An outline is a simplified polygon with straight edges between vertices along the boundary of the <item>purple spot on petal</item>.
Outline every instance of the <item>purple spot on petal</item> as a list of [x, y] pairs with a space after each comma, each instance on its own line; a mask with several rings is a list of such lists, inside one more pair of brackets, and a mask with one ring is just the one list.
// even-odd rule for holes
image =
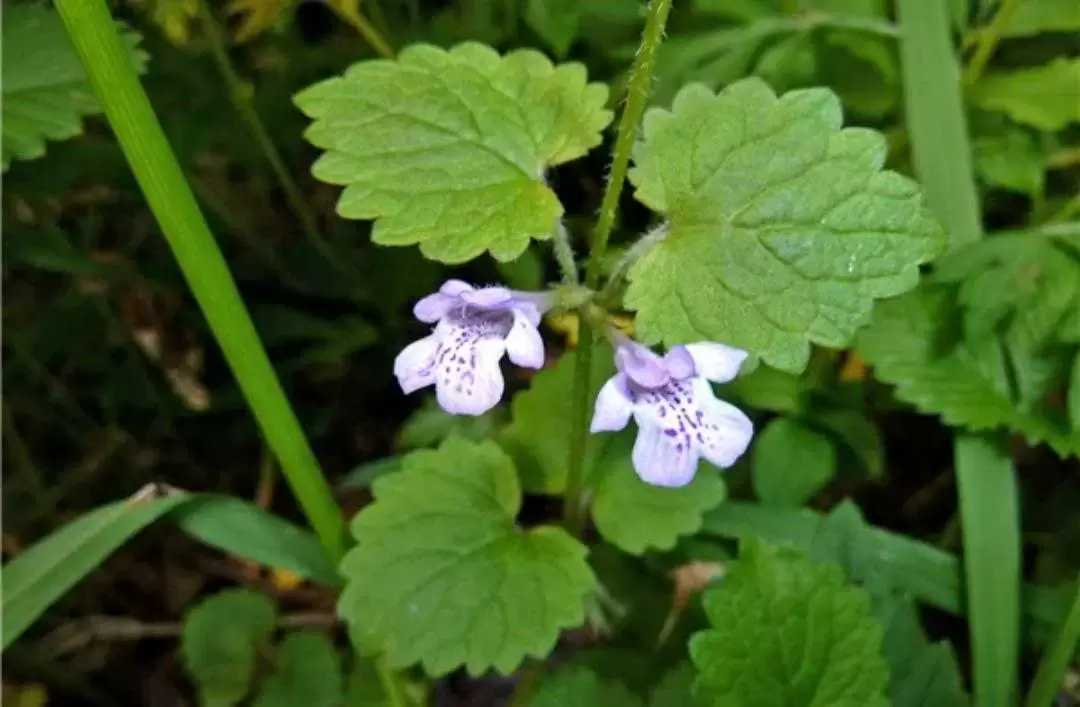
[[670, 437], [674, 437], [677, 435], [677, 431], [672, 428], [668, 428], [664, 430], [665, 434]]

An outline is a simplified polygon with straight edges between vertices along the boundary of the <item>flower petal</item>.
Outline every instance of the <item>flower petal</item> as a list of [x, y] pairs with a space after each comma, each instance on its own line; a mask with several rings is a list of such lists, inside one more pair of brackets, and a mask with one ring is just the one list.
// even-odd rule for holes
[[719, 383], [730, 381], [736, 377], [741, 365], [748, 355], [745, 351], [714, 342], [699, 342], [685, 346], [696, 366], [697, 375]]
[[593, 416], [590, 427], [590, 432], [614, 432], [622, 429], [627, 425], [633, 406], [626, 391], [626, 384], [625, 375], [620, 373], [609, 379], [601, 389], [598, 395]]
[[664, 358], [664, 363], [669, 374], [677, 380], [682, 380], [696, 374], [696, 366], [693, 358], [685, 346], [676, 346], [668, 351]]
[[616, 367], [622, 372], [627, 374], [634, 382], [643, 387], [653, 389], [661, 386], [668, 381], [669, 376], [663, 359], [644, 346], [632, 342], [628, 342], [617, 347], [615, 354]]
[[465, 291], [460, 294], [461, 299], [468, 304], [481, 309], [489, 309], [494, 308], [501, 309], [512, 300], [512, 293], [506, 288], [499, 286], [493, 286], [471, 291]]
[[453, 414], [470, 415], [481, 415], [499, 403], [504, 390], [504, 382], [499, 363], [505, 351], [505, 342], [496, 338], [452, 338], [448, 336], [439, 351], [435, 373], [437, 401], [444, 410]]
[[427, 323], [433, 323], [444, 317], [460, 301], [457, 297], [438, 292], [420, 299], [414, 306], [413, 313], [418, 320]]
[[699, 456], [695, 449], [682, 440], [666, 435], [663, 429], [652, 425], [642, 424], [639, 418], [639, 429], [632, 454], [632, 460], [635, 471], [642, 480], [653, 485], [665, 487], [683, 487], [692, 480], [698, 466]]
[[545, 359], [545, 350], [542, 338], [535, 325], [530, 322], [526, 315], [514, 309], [513, 314], [513, 324], [505, 340], [506, 352], [511, 361], [519, 366], [535, 369], [539, 369], [543, 367]]
[[435, 333], [409, 345], [399, 353], [395, 360], [394, 367], [394, 373], [403, 391], [408, 394], [435, 382], [434, 368], [436, 356], [439, 349], [439, 338]]
[[440, 293], [454, 297], [457, 297], [462, 294], [468, 292], [472, 292], [475, 288], [471, 285], [459, 279], [448, 279], [440, 288]]
[[710, 462], [721, 468], [727, 468], [733, 465], [746, 451], [752, 439], [754, 431], [752, 421], [737, 407], [719, 399], [713, 399], [706, 407], [706, 411], [703, 422], [708, 432], [703, 436], [704, 442], [698, 444], [699, 453]]

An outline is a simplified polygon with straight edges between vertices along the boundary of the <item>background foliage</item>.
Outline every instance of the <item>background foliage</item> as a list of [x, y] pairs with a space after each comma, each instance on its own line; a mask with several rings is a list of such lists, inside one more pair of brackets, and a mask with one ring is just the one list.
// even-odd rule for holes
[[[342, 570], [371, 575], [414, 540], [392, 527], [404, 517], [453, 543], [513, 546], [513, 578], [552, 599], [548, 617], [512, 605], [527, 589], [502, 585], [495, 560], [400, 579], [425, 591], [510, 603], [506, 614], [418, 628], [391, 589], [349, 584], [339, 613], [386, 617], [370, 629], [405, 642], [388, 654], [395, 670], [419, 662], [438, 682], [407, 669], [388, 694], [382, 664], [350, 648], [334, 614], [341, 577], [299, 520], [247, 408], [109, 129], [53, 8], [28, 0], [3, 6], [4, 417], [5, 697], [27, 700], [46, 691], [51, 704], [297, 704], [409, 704], [429, 697], [501, 705], [515, 688], [532, 704], [723, 704], [734, 693], [750, 704], [970, 704], [1017, 704], [1016, 683], [1040, 698], [1066, 695], [1075, 636], [1049, 673], [1038, 661], [1068, 615], [1080, 565], [1080, 10], [1071, 0], [952, 0], [937, 34], [931, 13], [880, 0], [695, 0], [675, 4], [657, 60], [649, 111], [614, 235], [612, 268], [638, 235], [672, 219], [671, 247], [636, 262], [625, 293], [639, 336], [672, 343], [706, 335], [756, 350], [763, 362], [720, 391], [752, 413], [759, 432], [749, 455], [723, 478], [704, 474], [674, 495], [643, 485], [626, 468], [626, 437], [591, 438], [585, 465], [596, 489], [585, 543], [549, 526], [566, 483], [575, 338], [550, 337], [549, 366], [509, 380], [517, 399], [480, 418], [455, 418], [400, 394], [389, 374], [395, 353], [421, 333], [408, 308], [448, 275], [536, 290], [558, 279], [549, 240], [558, 214], [581, 252], [602, 194], [612, 130], [645, 13], [639, 1], [477, 0], [429, 1], [147, 0], [113, 2], [130, 54], [307, 435], [363, 540]], [[814, 109], [790, 114], [788, 137], [831, 133], [868, 177], [853, 187], [915, 199], [909, 176], [921, 183], [951, 245], [913, 288], [916, 263], [938, 255], [933, 221], [921, 214], [904, 224], [893, 259], [878, 266], [874, 288], [851, 285], [834, 233], [891, 227], [870, 209], [842, 217], [815, 234], [815, 277], [794, 267], [766, 273], [756, 284], [792, 295], [790, 319], [716, 298], [687, 307], [679, 288], [745, 289], [742, 253], [702, 256], [712, 234], [761, 233], [792, 220], [827, 221], [818, 205], [850, 170], [831, 163], [825, 141], [756, 142], [723, 183], [674, 191], [665, 171], [689, 158], [665, 136], [704, 123], [716, 91], [748, 77], [738, 109], [761, 104], [757, 127], [795, 100], [767, 96], [812, 87]], [[468, 53], [500, 82], [539, 64], [551, 82], [514, 98], [537, 120], [474, 174], [453, 150], [423, 155], [430, 175], [397, 153], [336, 160], [334, 148], [421, 142], [368, 102], [335, 103], [334, 82], [351, 81], [361, 96], [390, 96], [413, 58], [446, 79]], [[478, 208], [433, 229], [376, 187], [436, 175], [459, 181], [498, 174]], [[753, 223], [734, 223], [718, 208], [752, 173], [767, 175], [778, 151], [805, 159], [801, 206], [766, 204]], [[1019, 488], [1020, 528], [979, 504], [996, 458]], [[973, 614], [972, 586], [1019, 595], [1015, 618]], [[790, 650], [807, 656], [790, 695], [753, 691], [774, 681]], [[341, 75], [351, 65], [419, 42], [454, 51], [408, 50], [397, 63]], [[952, 441], [970, 431], [989, 435], [993, 454], [962, 457]], [[816, 299], [836, 305], [830, 327], [797, 316], [799, 302]], [[483, 674], [491, 664], [508, 672], [553, 648], [562, 668], [531, 662], [510, 679]], [[793, 624], [741, 623], [763, 608], [763, 596]], [[544, 143], [536, 134], [563, 123], [579, 131], [569, 144]], [[490, 495], [454, 481], [460, 469], [483, 470]], [[481, 638], [463, 655], [437, 641], [469, 631]], [[986, 657], [979, 645], [1003, 645], [1012, 630], [1017, 659]], [[536, 569], [545, 552], [574, 568], [563, 577]], [[994, 552], [1016, 544], [1015, 574], [1003, 576]], [[610, 375], [609, 352], [593, 353], [595, 385]], [[411, 502], [417, 478], [445, 490]], [[853, 659], [814, 663], [833, 642]], [[709, 150], [732, 136], [720, 126], [697, 146]], [[727, 656], [738, 638], [756, 648]], [[32, 543], [75, 520], [30, 554]]]

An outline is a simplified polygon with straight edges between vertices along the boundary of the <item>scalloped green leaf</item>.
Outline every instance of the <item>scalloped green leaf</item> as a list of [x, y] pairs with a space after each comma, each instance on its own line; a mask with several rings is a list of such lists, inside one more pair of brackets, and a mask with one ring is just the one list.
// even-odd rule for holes
[[273, 631], [276, 618], [276, 607], [269, 597], [252, 590], [240, 588], [222, 591], [203, 600], [184, 615], [181, 636], [181, 652], [185, 666], [198, 688], [199, 703], [207, 707], [225, 707], [236, 704], [246, 696], [255, 673], [258, 647], [269, 639]]
[[302, 630], [290, 634], [281, 642], [275, 664], [275, 671], [264, 683], [253, 707], [295, 707], [300, 704], [306, 707], [340, 707], [344, 694], [344, 681], [339, 653], [328, 636], [316, 630]]
[[[46, 5], [38, 3], [12, 4], [4, 9], [0, 94], [2, 109], [0, 150], [3, 171], [7, 170], [12, 159], [34, 159], [45, 154], [47, 140], [65, 140], [82, 134], [82, 117], [99, 113], [100, 109], [78, 58], [58, 15]], [[129, 49], [133, 65], [142, 74], [148, 56], [137, 48], [141, 36], [123, 27], [123, 38]]]
[[753, 484], [756, 496], [766, 505], [797, 507], [807, 502], [832, 480], [838, 469], [837, 447], [827, 436], [794, 417], [776, 417], [764, 426], [754, 442], [751, 463]]
[[945, 246], [945, 235], [931, 215], [917, 184], [893, 172], [881, 170], [887, 150], [882, 135], [862, 128], [842, 128], [839, 99], [827, 89], [796, 90], [777, 97], [762, 81], [752, 78], [733, 83], [717, 95], [696, 84], [682, 89], [670, 111], [653, 108], [645, 115], [644, 138], [636, 147], [631, 177], [638, 200], [666, 217], [665, 237], [631, 267], [626, 303], [637, 312], [637, 333], [648, 342], [674, 345], [703, 340], [722, 341], [760, 355], [769, 366], [799, 373], [808, 361], [811, 342], [835, 348], [847, 345], [858, 327], [869, 319], [874, 298], [891, 297], [916, 286], [919, 265], [937, 255]]
[[1051, 404], [1052, 398], [1032, 399], [1027, 410], [1021, 407], [1021, 390], [1014, 390], [1004, 356], [1012, 354], [1011, 366], [1017, 383], [1023, 383], [1023, 372], [1039, 367], [1045, 360], [1021, 348], [1009, 347], [1004, 351], [999, 341], [993, 338], [942, 346], [950, 338], [949, 325], [960, 316], [949, 289], [940, 286], [921, 288], [900, 298], [881, 303], [875, 312], [873, 322], [859, 334], [858, 351], [872, 367], [876, 378], [896, 386], [895, 396], [928, 414], [939, 414], [947, 424], [976, 430], [1006, 427], [1022, 434], [1033, 444], [1044, 441], [1062, 455], [1080, 452], [1080, 435], [1069, 429], [1064, 412]]
[[973, 105], [987, 111], [1004, 113], [1016, 122], [1026, 124], [1045, 131], [1057, 131], [1074, 122], [1080, 122], [1080, 58], [1060, 57], [1042, 66], [990, 73], [984, 76], [971, 90], [970, 99]]
[[344, 218], [374, 220], [373, 241], [383, 245], [418, 245], [425, 257], [447, 263], [465, 262], [487, 251], [500, 261], [512, 261], [524, 252], [532, 239], [550, 239], [564, 209], [545, 180], [545, 169], [580, 157], [598, 144], [613, 114], [605, 108], [609, 90], [601, 83], [588, 83], [584, 65], [568, 63], [555, 66], [536, 50], [518, 50], [503, 56], [481, 43], [463, 43], [448, 51], [424, 44], [409, 46], [395, 59], [357, 62], [342, 75], [313, 85], [295, 96], [297, 106], [314, 121], [304, 136], [324, 152], [312, 169], [319, 180], [345, 187], [336, 209]]
[[888, 669], [882, 653], [882, 631], [871, 615], [869, 596], [863, 590], [845, 585], [842, 571], [834, 565], [817, 565], [804, 554], [789, 547], [774, 548], [755, 540], [743, 541], [741, 555], [722, 583], [705, 593], [704, 606], [711, 628], [693, 635], [689, 652], [698, 672], [694, 693], [719, 707], [780, 707], [784, 705], [804, 705], [808, 707], [836, 707], [843, 706], [882, 707], [887, 706]]
[[560, 631], [583, 623], [586, 596], [595, 589], [595, 578], [585, 560], [588, 549], [560, 528], [545, 526], [523, 531], [514, 524], [523, 497], [512, 461], [493, 441], [475, 443], [451, 436], [437, 450], [421, 450], [403, 457], [403, 471], [379, 478], [373, 486], [375, 501], [356, 516], [351, 526], [358, 545], [348, 553], [340, 568], [347, 581], [338, 612], [349, 624], [354, 641], [364, 649], [382, 653], [393, 668], [420, 663], [429, 675], [438, 676], [463, 666], [474, 676], [493, 668], [504, 674], [516, 669], [527, 656], [542, 657], [552, 651]]
[[672, 550], [679, 537], [695, 533], [702, 525], [704, 513], [719, 505], [726, 497], [726, 485], [715, 467], [703, 462], [692, 482], [682, 488], [663, 488], [644, 483], [634, 471], [630, 460], [634, 434], [620, 434], [606, 447], [597, 462], [593, 475], [600, 475], [595, 487], [591, 512], [598, 531], [607, 540], [627, 553], [639, 555], [649, 550]]

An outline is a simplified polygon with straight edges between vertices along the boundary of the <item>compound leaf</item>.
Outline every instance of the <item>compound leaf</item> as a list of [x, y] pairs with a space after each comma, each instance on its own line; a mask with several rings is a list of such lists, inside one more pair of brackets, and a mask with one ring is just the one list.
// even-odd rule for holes
[[521, 502], [521, 491], [512, 460], [493, 442], [474, 443], [452, 436], [437, 449], [416, 451], [404, 457], [402, 471], [377, 479], [373, 486], [375, 502], [361, 510], [351, 526], [358, 543], [342, 563], [342, 573], [348, 581], [338, 611], [349, 624], [355, 642], [365, 650], [381, 651], [392, 666], [403, 667], [419, 662], [434, 677], [464, 665], [473, 676], [494, 668], [504, 674], [514, 670], [526, 656], [545, 656], [552, 650], [560, 630], [583, 623], [586, 595], [594, 589], [595, 579], [585, 560], [586, 548], [560, 528], [540, 527], [524, 532], [514, 524]]
[[881, 134], [861, 128], [841, 129], [840, 101], [827, 89], [793, 90], [779, 98], [760, 80], [752, 78], [734, 83], [716, 95], [701, 86], [687, 86], [677, 96], [671, 111], [653, 108], [646, 114], [643, 140], [637, 145], [631, 177], [639, 200], [668, 219], [663, 239], [632, 266], [626, 302], [637, 314], [637, 331], [647, 342], [673, 345], [702, 340], [722, 341], [760, 355], [768, 365], [798, 373], [808, 362], [811, 343], [842, 348], [869, 317], [874, 299], [898, 295], [918, 283], [918, 266], [945, 248], [944, 233], [931, 215], [917, 186], [905, 177], [881, 169], [887, 150]]
[[512, 261], [524, 252], [532, 238], [549, 239], [564, 209], [544, 179], [545, 168], [578, 158], [597, 145], [613, 114], [604, 108], [609, 93], [603, 84], [588, 84], [584, 66], [572, 63], [555, 66], [536, 50], [518, 50], [501, 57], [492, 48], [476, 43], [463, 43], [448, 51], [423, 44], [404, 49], [396, 60], [373, 60], [352, 65], [343, 75], [313, 85], [296, 96], [296, 104], [314, 121], [305, 134], [309, 141], [326, 152], [314, 165], [313, 174], [322, 181], [345, 186], [336, 209], [344, 218], [376, 220], [372, 240], [383, 245], [418, 245], [427, 258], [449, 263], [465, 262], [488, 251], [500, 261]]

